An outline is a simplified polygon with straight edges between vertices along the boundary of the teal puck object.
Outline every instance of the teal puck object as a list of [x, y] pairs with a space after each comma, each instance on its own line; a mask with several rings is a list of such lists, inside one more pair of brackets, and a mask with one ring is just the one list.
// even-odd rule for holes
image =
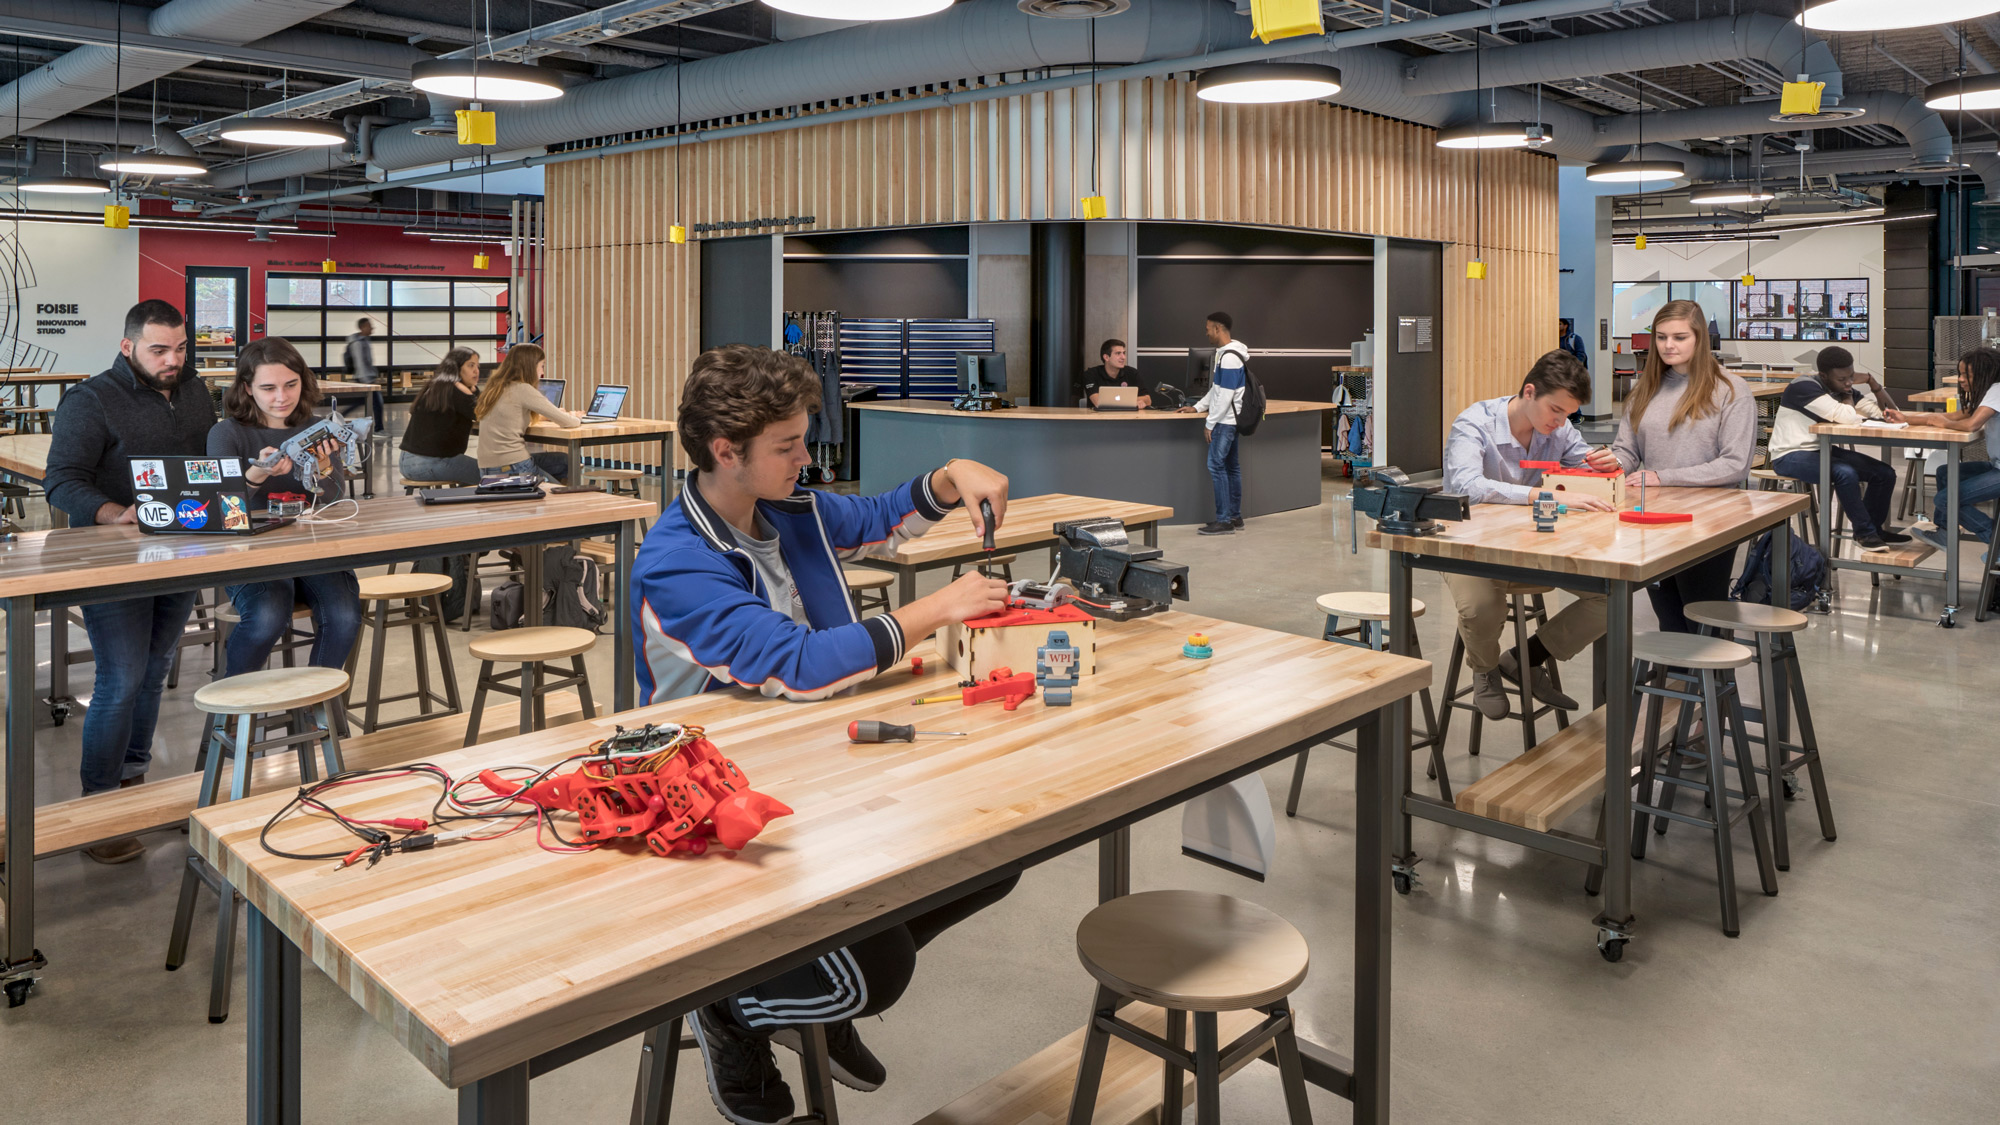
[[1182, 648], [1183, 656], [1192, 659], [1207, 659], [1213, 656], [1213, 646], [1198, 646], [1185, 643]]

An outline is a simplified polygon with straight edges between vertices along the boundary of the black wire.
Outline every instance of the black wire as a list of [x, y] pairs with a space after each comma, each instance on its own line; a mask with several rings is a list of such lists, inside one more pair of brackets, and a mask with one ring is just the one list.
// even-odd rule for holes
[[1098, 66], [1096, 36], [1096, 18], [1088, 20], [1088, 33], [1092, 80], [1091, 85], [1092, 132], [1091, 179], [1091, 193], [1094, 197], [1098, 192], [1099, 160], [1099, 103]]

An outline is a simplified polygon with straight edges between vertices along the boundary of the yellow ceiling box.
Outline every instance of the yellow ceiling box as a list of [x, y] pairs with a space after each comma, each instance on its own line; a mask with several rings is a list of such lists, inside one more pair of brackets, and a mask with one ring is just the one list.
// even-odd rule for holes
[[1323, 19], [1319, 0], [1250, 0], [1254, 35], [1266, 44], [1279, 39], [1311, 34], [1324, 34]]
[[1477, 259], [1467, 262], [1466, 275], [1467, 280], [1486, 280], [1488, 268], [1486, 263]]
[[1649, 242], [1644, 234], [1637, 234], [1634, 240], [1634, 248], [1638, 250], [1644, 250]]
[[1792, 81], [1783, 84], [1781, 95], [1780, 113], [1787, 115], [1818, 115], [1821, 111], [1821, 105], [1825, 82]]
[[324, 274], [331, 274], [337, 272], [337, 262], [330, 258], [321, 261], [321, 269]]
[[679, 224], [670, 225], [669, 236], [670, 242], [674, 244], [685, 244], [688, 240], [687, 228]]
[[490, 256], [483, 252], [481, 253], [476, 253], [473, 258], [473, 268], [480, 270], [487, 270], [490, 266]]
[[130, 229], [130, 209], [124, 205], [111, 204], [105, 206], [103, 210], [103, 225], [108, 228], [115, 229]]
[[1080, 214], [1083, 219], [1089, 220], [1106, 218], [1108, 214], [1108, 201], [1106, 197], [1094, 195], [1079, 198]]
[[1751, 286], [1756, 284], [1756, 278], [1754, 274], [1746, 273], [1740, 276], [1739, 280], [1742, 285], [1747, 286]]
[[497, 143], [497, 133], [496, 114], [475, 108], [454, 111], [457, 125], [457, 143], [461, 145], [473, 145], [492, 146]]

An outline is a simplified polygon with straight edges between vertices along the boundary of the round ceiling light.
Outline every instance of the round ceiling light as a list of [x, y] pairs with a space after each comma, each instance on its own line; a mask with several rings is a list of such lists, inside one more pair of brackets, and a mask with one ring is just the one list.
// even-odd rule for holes
[[1017, 7], [1030, 15], [1056, 19], [1078, 19], [1095, 18], [1119, 13], [1129, 9], [1130, 0], [1017, 0]]
[[1501, 122], [1478, 122], [1446, 128], [1437, 133], [1436, 147], [1451, 149], [1499, 149], [1532, 147], [1544, 144], [1553, 139], [1552, 131], [1546, 124], [1517, 121]]
[[953, 0], [763, 0], [767, 6], [790, 14], [825, 19], [867, 21], [913, 18], [942, 11], [952, 6]]
[[1965, 164], [1950, 160], [1921, 160], [1893, 169], [1896, 173], [1921, 175], [1955, 173], [1968, 168]]
[[1924, 91], [1924, 104], [1929, 109], [1954, 111], [2000, 109], [2000, 75], [1967, 75], [1963, 79], [1955, 78], [1931, 84]]
[[1247, 63], [1218, 67], [1204, 72], [1197, 81], [1196, 96], [1205, 101], [1239, 104], [1265, 104], [1305, 101], [1331, 96], [1341, 90], [1341, 73], [1336, 67], [1320, 64], [1286, 63]]
[[98, 167], [102, 172], [147, 175], [190, 176], [206, 175], [208, 166], [196, 159], [153, 153], [114, 154], [108, 154], [99, 160]]
[[1775, 193], [1763, 188], [1760, 184], [1746, 183], [1721, 183], [1697, 189], [1690, 194], [1689, 200], [1692, 205], [1703, 206], [1770, 201], [1775, 198]]
[[1959, 22], [2000, 12], [2000, 0], [1826, 0], [1808, 7], [1793, 20], [1813, 30], [1843, 32], [1907, 29]]
[[1768, 120], [1777, 123], [1794, 124], [1823, 123], [1851, 120], [1867, 115], [1865, 108], [1857, 106], [1823, 106], [1819, 113], [1775, 113], [1768, 116]]
[[267, 117], [241, 117], [228, 122], [218, 131], [221, 138], [239, 143], [285, 147], [329, 146], [347, 143], [348, 135], [339, 125], [323, 119]]
[[1586, 179], [1596, 182], [1627, 183], [1676, 179], [1685, 175], [1685, 165], [1676, 161], [1622, 161], [1590, 165], [1586, 172]]
[[537, 66], [488, 60], [439, 58], [415, 64], [411, 72], [411, 84], [422, 92], [469, 101], [542, 101], [561, 97], [565, 90], [557, 73]]
[[17, 185], [19, 191], [59, 194], [101, 194], [110, 191], [110, 186], [105, 180], [63, 175], [30, 177], [19, 180]]

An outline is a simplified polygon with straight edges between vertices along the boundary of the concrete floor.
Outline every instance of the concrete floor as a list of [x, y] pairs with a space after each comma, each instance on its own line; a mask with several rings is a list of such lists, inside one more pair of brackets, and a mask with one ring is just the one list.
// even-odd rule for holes
[[[1793, 864], [1774, 899], [1758, 895], [1747, 841], [1739, 845], [1743, 937], [1720, 934], [1709, 845], [1693, 831], [1675, 830], [1635, 870], [1638, 937], [1619, 965], [1598, 958], [1579, 866], [1419, 820], [1422, 885], [1395, 904], [1394, 1113], [1401, 1122], [1586, 1123], [1700, 1120], [1778, 1123], [1991, 1122], [2000, 1071], [2000, 761], [1993, 732], [2000, 721], [2000, 623], [1937, 629], [1938, 583], [1846, 577], [1833, 615], [1816, 619], [1801, 644], [1841, 834], [1837, 844], [1818, 840], [1803, 802], [1793, 823]], [[72, 1125], [131, 1119], [201, 1125], [242, 1120], [243, 1015], [222, 1025], [205, 1022], [212, 901], [205, 896], [186, 971], [161, 971], [185, 845], [159, 833], [141, 862], [105, 868], [73, 854], [39, 864], [41, 944], [52, 964], [27, 1007], [0, 1012], [0, 1121]], [[1073, 925], [1095, 900], [1095, 854], [1085, 850], [1031, 871], [1013, 896], [930, 946], [909, 996], [863, 1034], [890, 1067], [890, 1083], [871, 1096], [843, 1092], [841, 1111], [850, 1123], [911, 1122], [1078, 1026], [1092, 991], [1073, 954]], [[1297, 923], [1312, 942], [1314, 970], [1296, 999], [1307, 1032], [1339, 1051], [1348, 1045], [1352, 768], [1342, 754], [1316, 754], [1301, 816], [1278, 820], [1279, 858], [1269, 883], [1255, 884], [1179, 856], [1177, 813], [1140, 825], [1135, 844], [1135, 887], [1211, 887], [1263, 903]], [[1253, 520], [1245, 534], [1208, 540], [1181, 526], [1161, 535], [1168, 558], [1191, 566], [1194, 611], [1314, 636], [1322, 626], [1312, 601], [1322, 591], [1382, 587], [1386, 568], [1380, 552], [1347, 553], [1345, 485], [1329, 470], [1325, 506]], [[321, 974], [306, 970], [305, 1102], [308, 1121], [449, 1122], [456, 1100]], [[543, 1121], [624, 1121], [638, 1052], [636, 1040], [536, 1080], [535, 1109]], [[191, 769], [198, 720], [188, 700], [201, 675], [189, 675], [164, 709], [156, 770]], [[79, 720], [40, 733], [40, 801], [73, 797]], [[1228, 1121], [1282, 1120], [1276, 1071], [1255, 1066], [1225, 1086]], [[1436, 578], [1418, 577], [1423, 646], [1438, 658], [1450, 650], [1450, 603]], [[1461, 784], [1517, 753], [1512, 724], [1501, 724], [1482, 759], [1468, 759], [1456, 733], [1449, 764]], [[682, 1066], [677, 1121], [716, 1121], [692, 1057]], [[1347, 1121], [1346, 1104], [1314, 1090], [1316, 1120]], [[474, 669], [455, 630], [459, 677], [468, 691]], [[1573, 692], [1587, 691], [1587, 661], [1566, 669]], [[593, 655], [596, 682], [608, 684], [609, 645]], [[1289, 767], [1265, 777], [1281, 803]]]

